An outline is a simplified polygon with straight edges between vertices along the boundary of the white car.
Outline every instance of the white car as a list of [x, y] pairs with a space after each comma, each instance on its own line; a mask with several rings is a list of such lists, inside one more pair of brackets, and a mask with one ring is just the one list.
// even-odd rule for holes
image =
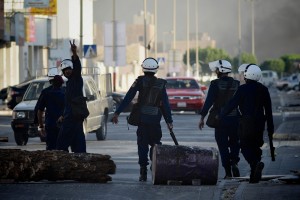
[[[83, 123], [84, 133], [86, 134], [91, 132], [95, 132], [97, 140], [105, 140], [107, 132], [107, 122], [110, 121], [113, 115], [113, 99], [111, 95], [111, 91], [109, 91], [105, 88], [98, 88], [94, 80], [91, 76], [83, 75], [83, 83], [84, 81], [83, 92], [84, 95], [87, 99], [87, 104], [90, 115], [85, 119]], [[22, 100], [13, 110], [11, 126], [14, 132], [15, 142], [16, 140], [17, 145], [26, 145], [29, 137], [35, 137], [39, 136], [42, 142], [46, 139], [38, 135], [37, 124], [34, 123], [34, 109], [41, 92], [45, 88], [51, 85], [50, 84], [47, 77], [44, 77], [33, 80], [27, 89]]]
[[283, 77], [279, 80], [276, 83], [276, 88], [280, 90], [286, 90], [284, 91], [291, 90], [297, 90], [298, 92], [299, 88], [299, 79], [297, 74], [292, 74], [292, 75], [287, 77]]
[[277, 72], [270, 70], [263, 70], [262, 72], [262, 76], [259, 82], [260, 82], [266, 86], [269, 87], [276, 83], [278, 81], [278, 77]]

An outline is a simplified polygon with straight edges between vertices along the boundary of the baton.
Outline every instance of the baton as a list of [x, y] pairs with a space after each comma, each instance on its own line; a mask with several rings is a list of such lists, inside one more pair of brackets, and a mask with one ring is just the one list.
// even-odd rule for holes
[[168, 129], [169, 127], [170, 134], [175, 144], [175, 145], [179, 145], [175, 135], [172, 128], [170, 128], [168, 123], [167, 122]]
[[273, 161], [275, 161], [275, 147], [273, 145], [273, 140], [272, 135], [268, 135], [269, 137], [269, 143], [270, 149], [272, 160]]

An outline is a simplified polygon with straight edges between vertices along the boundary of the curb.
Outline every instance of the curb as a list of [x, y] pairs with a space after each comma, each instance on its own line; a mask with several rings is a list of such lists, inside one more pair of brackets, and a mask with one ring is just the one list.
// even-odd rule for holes
[[300, 140], [300, 135], [298, 134], [291, 134], [285, 133], [287, 134], [281, 133], [274, 133], [273, 135], [273, 139], [280, 140], [286, 140], [295, 141]]
[[281, 123], [273, 135], [273, 139], [282, 140], [300, 140], [300, 128], [299, 123], [300, 125], [300, 121], [298, 118], [297, 120], [287, 121]]
[[12, 110], [0, 110], [0, 116], [12, 116]]

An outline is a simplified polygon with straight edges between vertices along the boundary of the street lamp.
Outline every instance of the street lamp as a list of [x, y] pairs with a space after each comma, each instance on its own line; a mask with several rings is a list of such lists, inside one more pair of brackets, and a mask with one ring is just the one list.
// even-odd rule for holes
[[165, 36], [168, 35], [172, 34], [173, 36], [174, 32], [175, 31], [167, 31], [163, 32], [163, 53], [167, 52], [166, 51], [166, 45]]
[[189, 0], [187, 0], [187, 28], [186, 26], [187, 30], [187, 63], [186, 76], [188, 76], [189, 78], [190, 74], [190, 54], [189, 47], [190, 49], [189, 44]]
[[82, 56], [83, 52], [82, 53], [83, 45], [83, 0], [80, 0], [80, 37], [79, 52], [79, 58], [81, 59], [83, 55]]
[[252, 53], [255, 57], [255, 42], [254, 35], [255, 37], [254, 28], [254, 0], [250, 0], [251, 2], [251, 24], [252, 32], [251, 30], [252, 36]]
[[198, 53], [199, 55], [198, 38], [198, 0], [195, 0], [195, 16], [196, 20], [195, 18], [196, 26], [196, 53], [195, 51], [196, 60], [195, 58], [196, 63], [195, 65], [196, 69], [195, 74], [196, 72], [196, 78], [200, 77], [199, 76], [199, 60]]
[[174, 52], [176, 49], [176, 0], [173, 0], [173, 46], [172, 44], [173, 48], [172, 48]]
[[154, 45], [155, 53], [154, 51], [155, 55], [155, 59], [157, 59], [157, 0], [154, 0], [154, 15], [155, 19], [154, 21], [155, 25], [154, 40], [155, 41]]
[[146, 25], [147, 17], [147, 10], [146, 3], [147, 5], [147, 0], [144, 0], [144, 40], [145, 54], [145, 58], [147, 58], [147, 27], [146, 29], [147, 23]]
[[240, 4], [240, 0], [238, 0], [238, 52], [239, 50], [238, 55], [238, 66], [242, 65], [241, 64], [241, 19]]
[[113, 63], [113, 89], [114, 93], [116, 91], [116, 87], [117, 81], [116, 82], [117, 77], [116, 70], [116, 7], [115, 0], [113, 0], [113, 19], [112, 23], [113, 23], [112, 27], [114, 28], [112, 28], [113, 34], [113, 47], [112, 51], [113, 61], [114, 65]]

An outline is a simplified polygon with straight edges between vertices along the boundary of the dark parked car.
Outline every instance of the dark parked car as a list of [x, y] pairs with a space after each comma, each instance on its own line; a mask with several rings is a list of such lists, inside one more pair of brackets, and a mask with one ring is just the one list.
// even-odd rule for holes
[[0, 94], [0, 98], [2, 101], [3, 102], [6, 100], [7, 96], [7, 87], [2, 89], [1, 88]]
[[7, 106], [9, 109], [13, 109], [19, 102], [21, 102], [26, 90], [31, 82], [32, 81], [27, 81], [25, 82], [24, 82], [14, 86], [9, 86], [7, 90]]
[[[125, 96], [125, 94], [124, 93], [116, 92], [112, 92], [113, 102], [113, 109], [115, 113], [116, 110], [119, 106], [123, 100]], [[132, 108], [133, 104], [137, 102], [137, 95], [130, 104], [127, 106], [123, 112], [130, 112]]]

